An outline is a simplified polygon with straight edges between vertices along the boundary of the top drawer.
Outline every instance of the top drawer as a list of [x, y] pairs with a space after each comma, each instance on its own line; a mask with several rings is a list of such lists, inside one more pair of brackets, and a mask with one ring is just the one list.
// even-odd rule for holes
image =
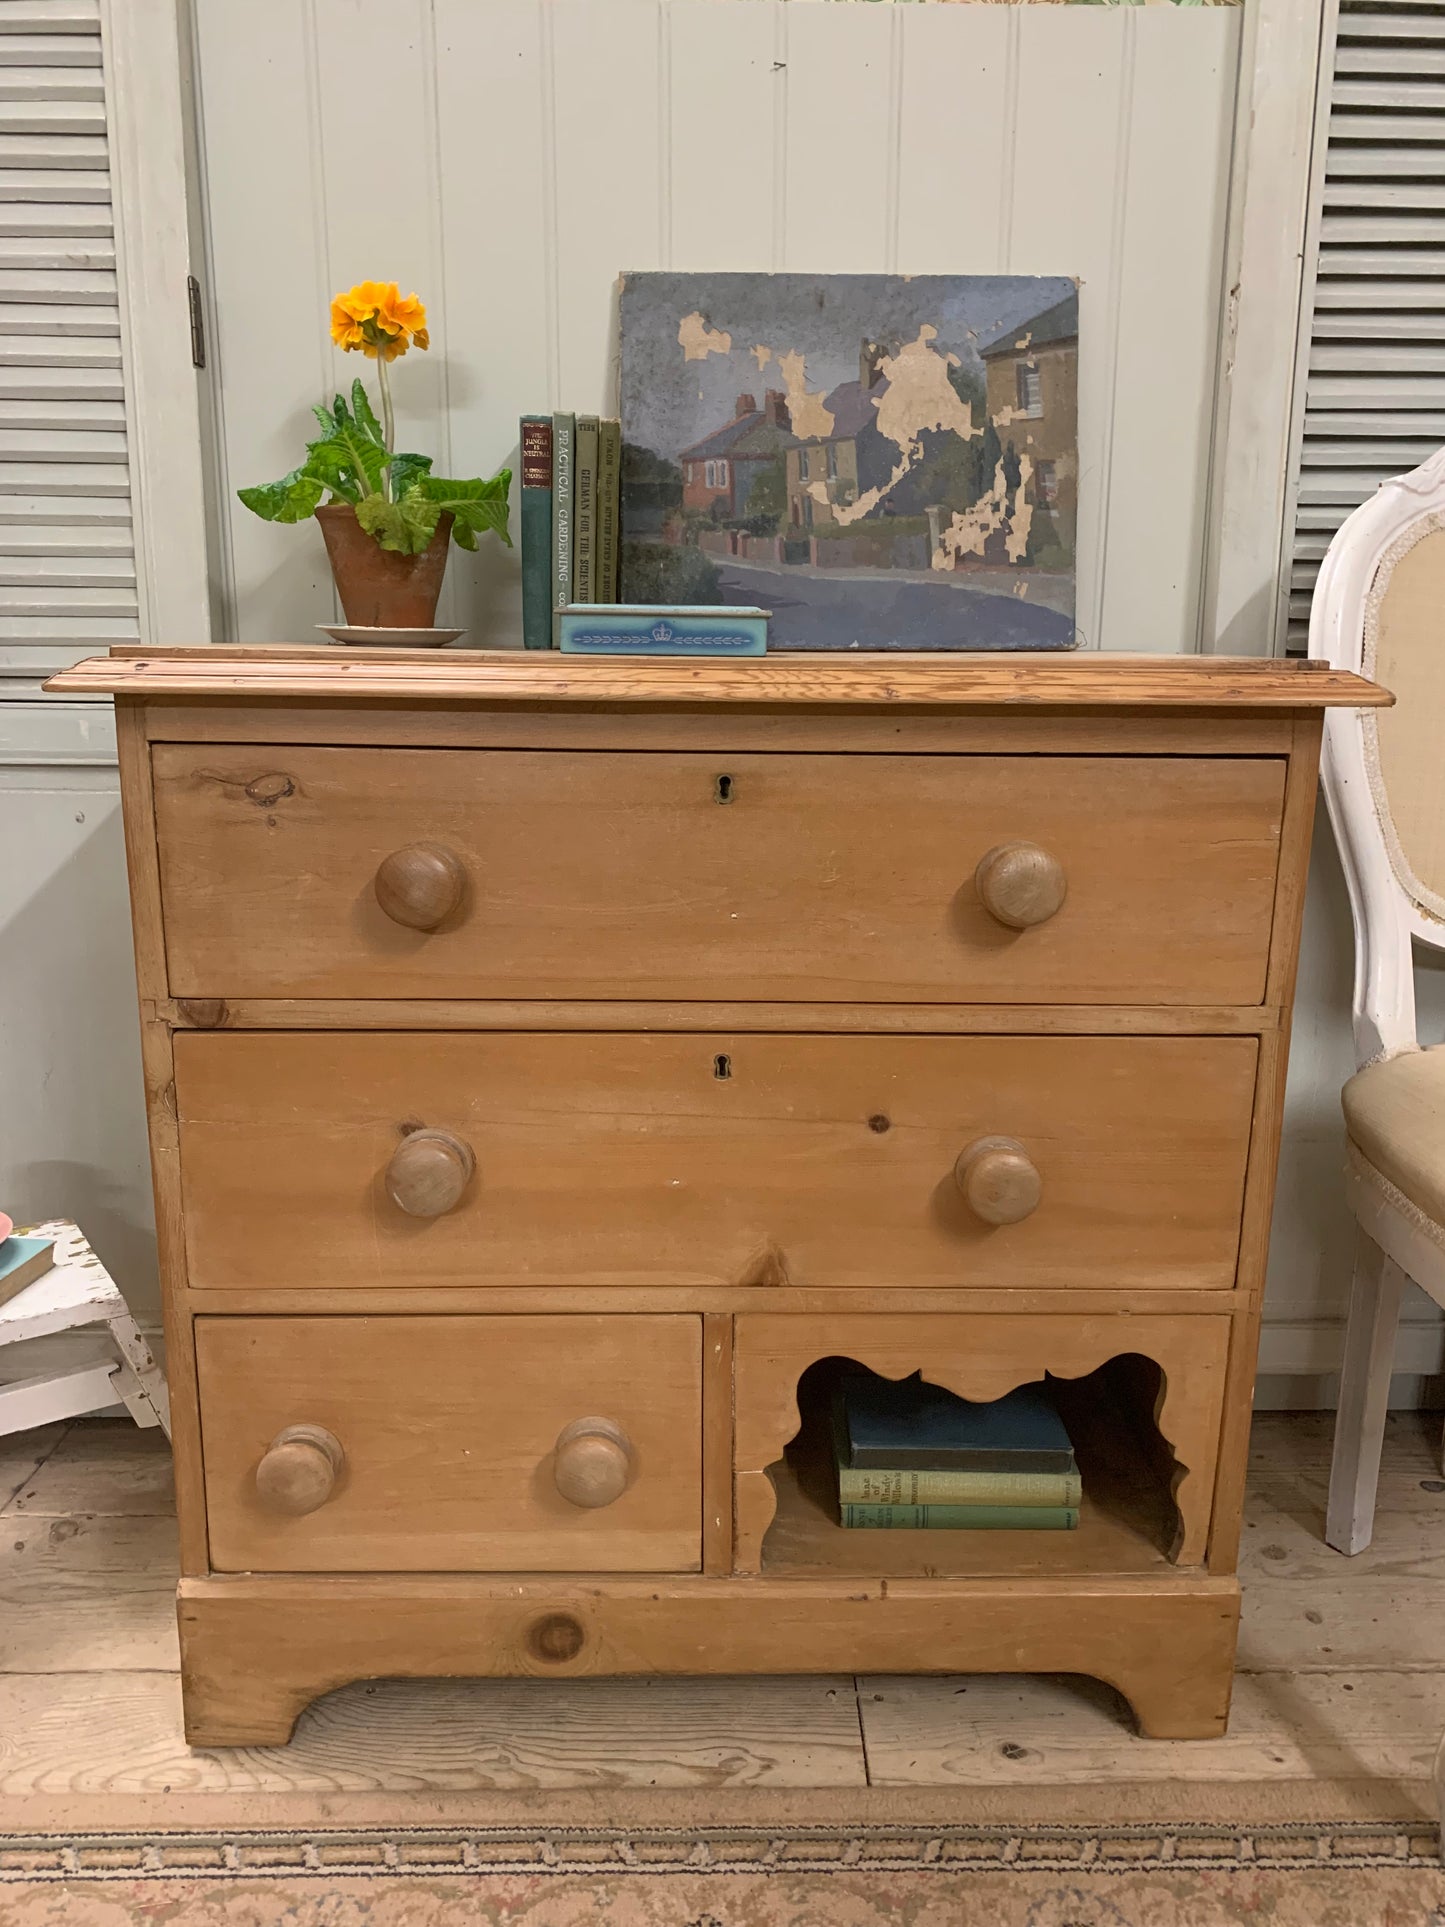
[[[179, 997], [659, 998], [1030, 1003], [1259, 1003], [1264, 991], [1286, 765], [1278, 758], [868, 755], [493, 751], [156, 744], [153, 763], [170, 993]], [[975, 875], [986, 852], [1011, 844], [1036, 845], [1057, 863], [1068, 893], [1047, 920], [1017, 929], [990, 912]]]

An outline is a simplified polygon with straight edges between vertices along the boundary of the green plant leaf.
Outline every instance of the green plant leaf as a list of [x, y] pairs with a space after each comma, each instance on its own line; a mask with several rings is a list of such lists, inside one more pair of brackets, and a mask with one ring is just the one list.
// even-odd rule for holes
[[240, 489], [237, 494], [241, 502], [261, 518], [272, 522], [293, 523], [312, 516], [327, 485], [324, 478], [310, 472], [308, 465], [273, 483]]
[[352, 410], [355, 422], [360, 429], [379, 446], [384, 447], [384, 434], [359, 376], [352, 382]]
[[335, 440], [314, 443], [309, 446], [306, 471], [331, 490], [335, 498], [355, 505], [367, 490], [364, 482], [344, 458]]
[[435, 532], [441, 511], [414, 486], [394, 502], [389, 502], [378, 492], [366, 496], [355, 506], [358, 523], [376, 539], [383, 549], [398, 553], [414, 555], [425, 549]]
[[334, 435], [309, 445], [307, 468], [349, 501], [355, 502], [363, 496], [380, 492], [382, 476], [386, 461], [385, 451], [349, 419]]
[[397, 453], [391, 458], [391, 474], [393, 494], [398, 497], [422, 477], [428, 474], [432, 465], [432, 458], [408, 453]]
[[508, 525], [510, 470], [504, 468], [488, 480], [454, 480], [425, 475], [415, 486], [441, 512], [449, 512], [454, 517], [452, 535], [460, 547], [475, 550], [477, 534], [491, 531], [499, 535], [507, 547], [512, 546]]

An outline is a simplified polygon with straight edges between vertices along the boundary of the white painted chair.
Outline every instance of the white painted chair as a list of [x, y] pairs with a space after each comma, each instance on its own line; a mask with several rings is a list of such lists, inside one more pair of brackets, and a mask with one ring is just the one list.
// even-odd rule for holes
[[105, 1327], [105, 1356], [94, 1361], [38, 1373], [0, 1386], [0, 1436], [123, 1404], [140, 1427], [160, 1426], [170, 1437], [170, 1414], [166, 1382], [120, 1291], [73, 1222], [55, 1221], [25, 1228], [26, 1235], [55, 1237], [54, 1264], [0, 1308], [0, 1347], [18, 1346], [76, 1328]]
[[1347, 1132], [1346, 1191], [1359, 1227], [1327, 1512], [1326, 1539], [1349, 1555], [1369, 1545], [1401, 1295], [1409, 1278], [1445, 1307], [1445, 1046], [1421, 1049], [1416, 1027], [1411, 941], [1445, 949], [1445, 449], [1419, 468], [1389, 482], [1347, 519], [1329, 546], [1313, 599], [1309, 655], [1363, 672], [1394, 691], [1398, 705], [1387, 711], [1327, 713], [1322, 781], [1349, 891], [1355, 933], [1354, 1036], [1359, 1069], [1342, 1093]]

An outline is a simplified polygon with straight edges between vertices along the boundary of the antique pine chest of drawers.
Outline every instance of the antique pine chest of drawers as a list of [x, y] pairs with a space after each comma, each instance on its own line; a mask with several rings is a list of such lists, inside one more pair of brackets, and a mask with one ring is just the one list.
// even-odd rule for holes
[[[283, 1740], [308, 1699], [352, 1678], [386, 1675], [1059, 1670], [1112, 1681], [1150, 1734], [1217, 1735], [1227, 1719], [1238, 1608], [1236, 1544], [1322, 706], [1389, 700], [1360, 679], [1302, 663], [1207, 659], [834, 656], [702, 663], [281, 648], [125, 650], [67, 671], [51, 686], [116, 695], [183, 1542], [179, 1607], [189, 1736], [203, 1745]], [[845, 1366], [989, 1400], [1047, 1374], [1075, 1444], [1085, 1493], [1074, 1532], [844, 1531], [830, 1487], [829, 1397]]]

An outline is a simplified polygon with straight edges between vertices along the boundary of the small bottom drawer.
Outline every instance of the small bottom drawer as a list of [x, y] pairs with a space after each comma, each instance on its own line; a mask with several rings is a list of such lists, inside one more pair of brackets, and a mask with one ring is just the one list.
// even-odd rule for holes
[[701, 1322], [695, 1315], [498, 1316], [201, 1318], [196, 1333], [210, 1555], [216, 1571], [696, 1571], [701, 1563]]

